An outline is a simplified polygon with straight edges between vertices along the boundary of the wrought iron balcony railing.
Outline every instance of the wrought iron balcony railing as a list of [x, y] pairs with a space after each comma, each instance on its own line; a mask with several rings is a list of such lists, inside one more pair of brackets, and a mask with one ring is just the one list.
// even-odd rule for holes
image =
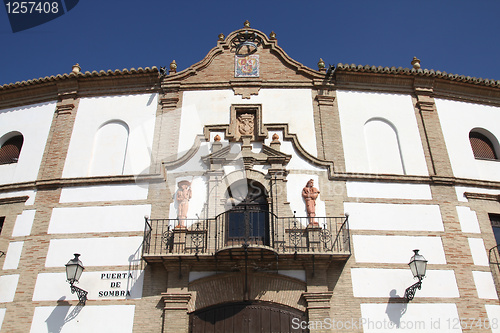
[[256, 211], [229, 211], [210, 219], [186, 219], [181, 222], [177, 219], [154, 219], [146, 218], [144, 235], [143, 252], [143, 257], [194, 254], [192, 255], [214, 254], [227, 248], [242, 246], [247, 246], [267, 248], [278, 254], [291, 254], [314, 253], [351, 255], [350, 238], [347, 217], [317, 217], [313, 219], [301, 217], [278, 217], [268, 212]]

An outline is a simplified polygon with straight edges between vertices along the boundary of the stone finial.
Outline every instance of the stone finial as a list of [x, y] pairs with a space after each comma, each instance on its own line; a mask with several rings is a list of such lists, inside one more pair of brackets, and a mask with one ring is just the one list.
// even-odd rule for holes
[[325, 69], [325, 63], [321, 57], [317, 64], [319, 69], [321, 69], [319, 70]]
[[217, 134], [214, 138], [215, 143], [216, 142], [220, 142], [221, 141], [221, 137]]
[[72, 72], [76, 74], [80, 72], [81, 70], [81, 68], [77, 62], [76, 64], [72, 66]]
[[218, 36], [219, 41], [223, 41], [225, 39], [225, 35], [222, 33], [221, 32]]
[[419, 59], [415, 57], [413, 57], [413, 61], [412, 59], [411, 63], [414, 69], [420, 69], [421, 67], [420, 63], [420, 59]]
[[272, 40], [276, 40], [276, 34], [273, 30], [270, 34], [270, 39]]
[[247, 19], [244, 23], [244, 27], [249, 28], [250, 27], [250, 23]]
[[272, 137], [272, 138], [273, 141], [271, 142], [275, 143], [279, 142], [279, 135], [276, 133], [274, 133]]
[[176, 73], [177, 67], [176, 61], [174, 59], [170, 64], [170, 73]]

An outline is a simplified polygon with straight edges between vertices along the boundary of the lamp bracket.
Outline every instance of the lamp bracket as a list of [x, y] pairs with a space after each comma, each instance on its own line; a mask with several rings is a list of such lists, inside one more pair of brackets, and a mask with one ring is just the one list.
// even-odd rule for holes
[[72, 294], [77, 293], [78, 298], [80, 303], [84, 305], [87, 299], [88, 292], [80, 288], [75, 286], [72, 284], [70, 284], [70, 286]]
[[422, 283], [420, 278], [419, 281], [414, 284], [406, 289], [405, 291], [404, 298], [407, 302], [412, 301], [414, 297], [417, 289], [420, 291]]

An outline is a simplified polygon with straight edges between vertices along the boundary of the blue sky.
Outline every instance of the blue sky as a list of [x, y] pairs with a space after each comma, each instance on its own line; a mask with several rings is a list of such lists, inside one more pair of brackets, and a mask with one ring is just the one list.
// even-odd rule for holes
[[500, 52], [500, 1], [496, 0], [421, 0], [417, 1], [401, 0], [317, 0], [217, 1], [167, 1], [163, 0], [117, 1], [81, 0], [75, 8], [59, 18], [34, 28], [12, 34], [5, 8], [0, 8], [0, 85], [8, 83], [70, 72], [73, 64], [78, 62], [84, 71], [161, 66], [167, 66], [175, 58], [180, 71], [201, 60], [216, 44], [218, 33], [227, 34], [242, 27], [247, 18], [251, 23], [251, 27], [267, 33], [276, 32], [279, 45], [294, 59], [316, 70], [320, 56], [328, 64], [345, 63], [363, 65], [410, 67], [411, 58], [416, 55], [421, 61], [422, 67], [462, 75], [500, 80], [499, 56]]

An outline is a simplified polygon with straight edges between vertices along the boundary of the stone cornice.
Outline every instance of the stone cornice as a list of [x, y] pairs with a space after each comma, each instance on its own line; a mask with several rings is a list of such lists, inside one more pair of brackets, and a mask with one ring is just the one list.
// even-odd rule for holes
[[51, 188], [79, 186], [94, 186], [111, 184], [150, 183], [163, 182], [165, 178], [160, 174], [146, 174], [142, 175], [131, 175], [109, 176], [87, 177], [72, 178], [52, 179], [47, 179], [30, 182], [0, 185], [0, 193], [11, 192], [15, 192]]
[[500, 195], [492, 194], [481, 193], [469, 192], [465, 192], [464, 195], [468, 200], [472, 199], [481, 200], [495, 201], [500, 202]]
[[15, 196], [17, 197], [1, 198], [0, 199], [0, 205], [9, 204], [19, 203], [23, 203], [27, 201], [29, 198], [29, 196]]

